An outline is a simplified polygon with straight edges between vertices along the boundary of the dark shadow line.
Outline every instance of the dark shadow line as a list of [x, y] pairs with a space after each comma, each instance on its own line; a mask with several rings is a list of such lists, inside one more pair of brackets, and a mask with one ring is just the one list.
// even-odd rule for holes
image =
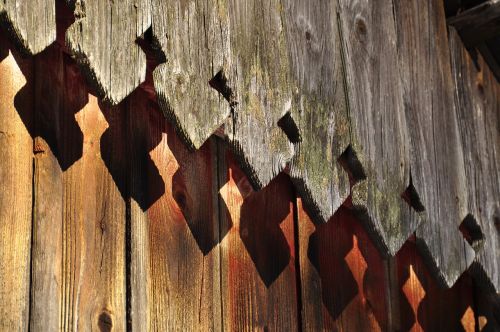
[[299, 332], [303, 332], [303, 326], [302, 307], [303, 307], [302, 290], [301, 270], [300, 261], [300, 246], [299, 227], [298, 208], [297, 201], [298, 197], [294, 186], [291, 186], [292, 190], [293, 208], [294, 236], [294, 242], [295, 270], [296, 286], [297, 308], [298, 330]]

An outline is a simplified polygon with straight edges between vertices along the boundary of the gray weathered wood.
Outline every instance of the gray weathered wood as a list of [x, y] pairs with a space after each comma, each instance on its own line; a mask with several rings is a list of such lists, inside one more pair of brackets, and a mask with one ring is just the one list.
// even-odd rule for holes
[[277, 125], [279, 119], [290, 110], [292, 96], [288, 80], [288, 62], [280, 0], [243, 2], [236, 0], [230, 0], [228, 3], [231, 51], [233, 58], [232, 64], [227, 73], [236, 96], [232, 117], [227, 120], [225, 128], [229, 143], [254, 187], [260, 189], [269, 183], [286, 165], [291, 158], [293, 149], [285, 134]]
[[146, 56], [136, 41], [148, 29], [151, 24], [149, 0], [102, 1], [98, 0], [67, 0], [73, 6], [76, 19], [75, 23], [69, 27], [66, 33], [66, 40], [69, 48], [83, 68], [89, 82], [102, 99], [112, 104], [118, 104], [141, 83], [145, 80], [146, 70]]
[[500, 163], [500, 145], [498, 111], [499, 109], [498, 88], [493, 76], [483, 61], [479, 72], [464, 48], [456, 31], [451, 28], [450, 33], [450, 45], [452, 57], [452, 62], [456, 88], [457, 112], [464, 155], [468, 198], [468, 211], [477, 223], [479, 228], [469, 230], [476, 252], [476, 259], [472, 269], [480, 283], [497, 292], [500, 292], [500, 235], [495, 225], [495, 219], [500, 217], [499, 175], [498, 170]]
[[467, 215], [467, 202], [464, 164], [455, 110], [454, 90], [445, 22], [440, 18], [444, 16], [443, 4], [432, 0], [421, 1], [405, 0], [394, 3], [396, 13], [400, 62], [404, 82], [407, 123], [410, 135], [412, 180], [425, 210], [423, 214], [424, 222], [417, 230], [417, 241], [425, 260], [431, 271], [443, 286], [451, 286], [463, 272], [467, 269], [474, 259], [474, 250], [463, 238], [459, 231], [459, 225]]
[[0, 2], [0, 22], [10, 33], [14, 40], [20, 47], [22, 51], [33, 55], [42, 51], [56, 39], [56, 19], [55, 15], [56, 9], [54, 0], [5, 0]]
[[[352, 126], [352, 147], [361, 161], [366, 179], [355, 184], [352, 190], [353, 207], [356, 213], [365, 223], [385, 252], [394, 256], [406, 240], [418, 225], [418, 218], [410, 218], [410, 214], [416, 212], [401, 197], [410, 184], [409, 143], [401, 78], [398, 67], [396, 27], [392, 1], [388, 0], [370, 1], [347, 1], [340, 1], [340, 17], [342, 24], [347, 79], [350, 102], [349, 114]], [[413, 207], [420, 211], [419, 202], [414, 202]]]
[[153, 43], [167, 62], [159, 65], [154, 72], [154, 79], [160, 105], [165, 113], [176, 125], [180, 134], [190, 146], [198, 149], [215, 130], [221, 126], [230, 113], [230, 107], [234, 102], [232, 92], [226, 77], [230, 62], [229, 20], [227, 0], [219, 0], [212, 2], [197, 0], [184, 1], [168, 0], [152, 0]]
[[336, 2], [312, 1], [288, 1], [284, 2], [284, 12], [291, 79], [290, 84], [294, 92], [290, 116], [284, 119], [284, 128], [290, 138], [295, 141], [296, 153], [292, 161], [290, 173], [293, 181], [315, 221], [327, 221], [349, 195], [349, 182], [347, 174], [342, 168], [338, 160], [349, 146], [350, 125], [348, 121], [340, 37], [338, 25]]

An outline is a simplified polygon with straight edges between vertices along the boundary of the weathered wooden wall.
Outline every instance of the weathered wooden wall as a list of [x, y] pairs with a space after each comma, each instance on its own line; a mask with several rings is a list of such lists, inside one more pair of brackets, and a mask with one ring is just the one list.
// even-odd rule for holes
[[[0, 116], [0, 330], [42, 331], [65, 330], [261, 330], [430, 331], [443, 330], [500, 330], [500, 237], [500, 86], [481, 56], [472, 59], [453, 28], [447, 29], [442, 1], [261, 1], [252, 3], [219, 0], [213, 7], [199, 1], [79, 2], [37, 2], [44, 14], [15, 19], [29, 9], [27, 0], [7, 0], [0, 8]], [[113, 31], [99, 29], [108, 22], [124, 17]], [[225, 122], [218, 135], [209, 135]]]

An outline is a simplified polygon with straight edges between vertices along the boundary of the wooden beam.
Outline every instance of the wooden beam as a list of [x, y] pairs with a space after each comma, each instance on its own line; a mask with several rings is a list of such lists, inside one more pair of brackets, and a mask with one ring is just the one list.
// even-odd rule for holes
[[500, 34], [500, 0], [489, 0], [481, 4], [458, 14], [455, 16], [448, 19], [447, 23], [455, 27], [461, 36], [464, 43], [469, 47], [475, 46], [487, 40]]

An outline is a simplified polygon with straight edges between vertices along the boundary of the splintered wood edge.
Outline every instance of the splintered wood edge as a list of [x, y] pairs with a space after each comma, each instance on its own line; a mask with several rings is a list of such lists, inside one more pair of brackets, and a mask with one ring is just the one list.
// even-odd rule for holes
[[[3, 0], [3, 6], [0, 6], [0, 24], [7, 32], [10, 36], [12, 41], [18, 48], [21, 53], [27, 55], [35, 55], [41, 52], [56, 40], [56, 8], [54, 0], [43, 0], [42, 4], [48, 12], [49, 15], [44, 15], [44, 13], [37, 13], [40, 15], [23, 15], [21, 7], [30, 7], [35, 9], [39, 6], [41, 1], [33, 0], [23, 0], [24, 4], [17, 6], [18, 0], [10, 0], [6, 2]], [[16, 11], [10, 10], [6, 7], [12, 6], [12, 2], [15, 2], [16, 7]], [[34, 18], [34, 22], [27, 22], [17, 18], [22, 17], [25, 21], [30, 18]], [[28, 35], [28, 30], [31, 33]]]

